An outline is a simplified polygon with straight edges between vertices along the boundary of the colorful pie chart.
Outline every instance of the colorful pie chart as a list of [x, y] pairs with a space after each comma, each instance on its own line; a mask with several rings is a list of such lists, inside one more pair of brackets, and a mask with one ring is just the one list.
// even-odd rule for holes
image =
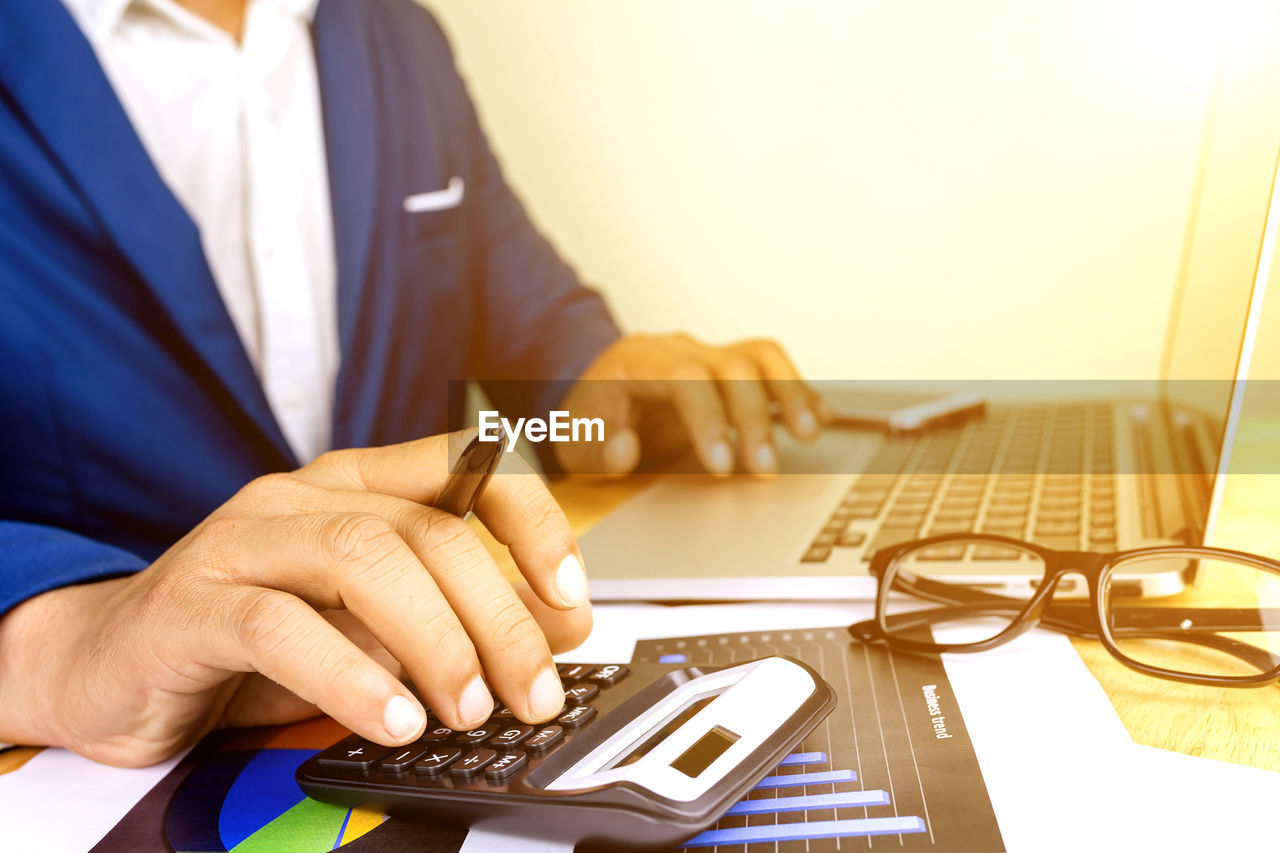
[[321, 803], [303, 796], [294, 779], [294, 771], [303, 761], [347, 734], [345, 730], [326, 719], [286, 728], [238, 735], [225, 742], [190, 774], [175, 793], [166, 816], [165, 836], [176, 853], [318, 853], [343, 847], [381, 827], [387, 817], [379, 811], [358, 808], [353, 809]]

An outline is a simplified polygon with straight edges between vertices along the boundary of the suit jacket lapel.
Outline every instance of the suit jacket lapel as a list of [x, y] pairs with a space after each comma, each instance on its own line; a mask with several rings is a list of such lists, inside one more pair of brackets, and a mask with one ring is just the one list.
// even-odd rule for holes
[[[460, 164], [449, 164], [440, 121], [415, 119], [423, 104], [437, 104], [443, 112], [448, 99], [432, 88], [438, 83], [419, 63], [406, 60], [403, 34], [395, 30], [396, 16], [384, 14], [388, 5], [357, 0], [320, 0], [312, 23], [324, 115], [338, 266], [338, 317], [342, 356], [335, 397], [334, 441], [337, 446], [366, 444], [377, 439], [376, 431], [387, 394], [407, 391], [386, 387], [399, 374], [393, 363], [401, 357], [393, 332], [399, 326], [404, 294], [398, 288], [419, 275], [425, 288], [435, 270], [399, 271], [382, 263], [396, 248], [401, 204], [406, 194], [445, 189], [451, 177], [464, 175]], [[447, 323], [449, 318], [430, 318]]]
[[202, 249], [197, 228], [157, 172], [84, 35], [59, 0], [0, 0], [0, 82], [62, 165], [117, 246], [155, 296], [197, 357], [232, 396], [249, 418], [290, 464], [295, 459], [270, 409], [261, 386], [216, 287]]
[[320, 0], [313, 21], [313, 36], [322, 103], [334, 219], [338, 277], [338, 322], [342, 360], [337, 385], [334, 440], [338, 445], [352, 441], [342, 416], [353, 371], [362, 372], [354, 357], [356, 334], [360, 324], [376, 208], [375, 204], [378, 183], [374, 101], [373, 64], [366, 17], [359, 8], [359, 0]]

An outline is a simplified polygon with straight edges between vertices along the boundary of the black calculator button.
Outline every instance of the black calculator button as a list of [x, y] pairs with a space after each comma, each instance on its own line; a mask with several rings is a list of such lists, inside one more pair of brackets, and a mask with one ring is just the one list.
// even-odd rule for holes
[[383, 772], [398, 773], [405, 772], [417, 761], [425, 755], [426, 751], [422, 746], [411, 746], [392, 753], [382, 760], [380, 768]]
[[492, 782], [499, 782], [509, 777], [527, 764], [527, 759], [524, 753], [519, 751], [511, 751], [503, 754], [495, 761], [487, 766], [484, 771], [486, 779]]
[[559, 672], [563, 681], [567, 683], [572, 683], [586, 679], [595, 671], [596, 667], [588, 664], [564, 664], [559, 667]]
[[368, 771], [393, 750], [363, 740], [357, 737], [349, 737], [319, 754], [317, 761], [320, 766], [338, 769]]
[[523, 744], [525, 750], [534, 753], [540, 753], [550, 749], [559, 743], [564, 739], [564, 731], [562, 727], [555, 725], [542, 728]]
[[455, 741], [461, 744], [474, 745], [486, 740], [499, 731], [500, 727], [498, 723], [488, 723], [473, 730], [456, 734]]
[[514, 715], [506, 705], [499, 702], [496, 705], [494, 710], [491, 715], [491, 719], [502, 720], [510, 720]]
[[427, 730], [420, 739], [425, 742], [440, 742], [450, 738], [456, 733], [452, 729], [443, 726], [439, 726]]
[[627, 677], [630, 671], [628, 667], [614, 664], [599, 667], [596, 672], [589, 677], [590, 681], [603, 687], [610, 687], [618, 683]]
[[496, 747], [511, 747], [521, 744], [533, 734], [533, 726], [514, 723], [503, 727], [489, 740], [489, 744]]
[[428, 751], [414, 766], [415, 771], [420, 775], [431, 776], [437, 776], [443, 773], [445, 769], [461, 755], [461, 749], [453, 746], [439, 746]]
[[599, 689], [596, 685], [588, 683], [579, 683], [567, 688], [565, 692], [567, 702], [571, 705], [583, 705], [587, 704], [596, 698], [599, 694]]
[[470, 752], [452, 766], [449, 772], [456, 779], [464, 781], [474, 778], [487, 766], [497, 758], [497, 754], [494, 750], [486, 749], [478, 749]]
[[559, 716], [557, 720], [560, 726], [571, 729], [575, 729], [585, 724], [591, 720], [596, 716], [596, 710], [592, 707], [588, 705], [580, 705], [569, 710]]

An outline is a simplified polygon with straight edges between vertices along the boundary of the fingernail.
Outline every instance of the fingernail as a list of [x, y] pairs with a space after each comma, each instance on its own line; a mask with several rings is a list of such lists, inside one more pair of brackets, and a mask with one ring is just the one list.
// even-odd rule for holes
[[561, 562], [556, 572], [555, 579], [555, 586], [557, 594], [563, 604], [572, 607], [584, 605], [589, 602], [589, 594], [586, 574], [579, 559], [574, 554], [569, 554]]
[[488, 718], [493, 709], [493, 700], [482, 679], [477, 675], [467, 686], [458, 700], [457, 711], [459, 719], [466, 728], [477, 725]]
[[732, 471], [733, 463], [732, 451], [728, 443], [723, 441], [719, 441], [712, 446], [710, 454], [710, 461], [714, 471], [724, 473], [728, 473]]
[[755, 462], [757, 471], [771, 473], [777, 470], [777, 458], [774, 450], [772, 446], [768, 444], [762, 444], [756, 449], [755, 456]]
[[384, 729], [393, 740], [405, 741], [414, 737], [425, 728], [426, 722], [425, 712], [417, 703], [402, 695], [396, 695], [389, 700], [384, 709]]
[[540, 720], [548, 719], [558, 713], [564, 707], [565, 695], [563, 685], [554, 669], [544, 669], [535, 679], [529, 694], [529, 703], [531, 713], [535, 719]]
[[797, 414], [795, 418], [795, 425], [798, 432], [806, 436], [811, 435], [817, 430], [817, 423], [814, 414], [807, 409], [802, 409]]
[[606, 443], [604, 449], [605, 469], [604, 473], [616, 475], [629, 473], [636, 467], [640, 459], [641, 451], [639, 440], [634, 431], [624, 427], [612, 435]]

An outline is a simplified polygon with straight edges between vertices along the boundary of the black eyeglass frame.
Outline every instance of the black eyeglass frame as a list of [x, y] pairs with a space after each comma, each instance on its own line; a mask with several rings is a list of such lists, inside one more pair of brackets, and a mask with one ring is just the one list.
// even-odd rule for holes
[[[1244, 552], [1201, 546], [1157, 546], [1106, 553], [1056, 550], [1025, 541], [993, 534], [956, 532], [905, 542], [879, 550], [871, 556], [869, 572], [877, 579], [875, 618], [849, 626], [850, 634], [865, 642], [884, 642], [896, 649], [934, 654], [979, 652], [997, 647], [1040, 625], [1071, 635], [1099, 640], [1111, 655], [1129, 668], [1154, 677], [1186, 683], [1225, 687], [1262, 687], [1280, 681], [1280, 657], [1235, 639], [1211, 634], [1197, 636], [1193, 631], [1250, 631], [1264, 628], [1258, 619], [1242, 620], [1238, 610], [1165, 607], [1109, 608], [1116, 614], [1122, 613], [1138, 624], [1124, 629], [1126, 639], [1171, 639], [1208, 646], [1235, 656], [1263, 671], [1253, 676], [1211, 676], [1170, 670], [1133, 660], [1120, 651], [1108, 621], [1108, 608], [1101, 593], [1118, 565], [1129, 560], [1163, 556], [1225, 558], [1280, 576], [1280, 562]], [[969, 544], [989, 544], [1015, 548], [1040, 559], [1045, 567], [1042, 579], [1028, 600], [1014, 599], [961, 584], [932, 582], [899, 567], [900, 559], [914, 551], [961, 542]], [[981, 642], [954, 644], [917, 641], [898, 633], [905, 626], [912, 627], [955, 620], [958, 607], [977, 615], [998, 614], [1007, 619], [1010, 610], [1018, 610], [1003, 630]], [[1069, 573], [1081, 574], [1088, 584], [1090, 603], [1087, 607], [1053, 602], [1058, 583]], [[892, 615], [888, 613], [889, 594], [895, 589], [948, 607]], [[1190, 613], [1216, 616], [1216, 620], [1199, 621], [1192, 630], [1169, 618]], [[1280, 612], [1275, 612], [1276, 625], [1280, 625]]]

